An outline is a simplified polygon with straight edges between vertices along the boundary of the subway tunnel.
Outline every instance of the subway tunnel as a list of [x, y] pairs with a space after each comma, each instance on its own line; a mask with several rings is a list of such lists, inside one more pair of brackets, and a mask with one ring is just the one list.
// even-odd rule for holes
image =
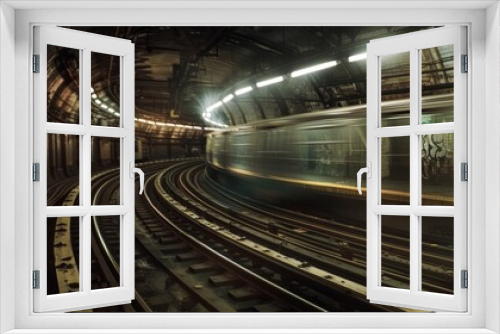
[[[366, 300], [366, 196], [357, 194], [356, 173], [367, 164], [367, 44], [372, 40], [425, 30], [434, 27], [316, 27], [312, 26], [296, 27], [66, 27], [75, 30], [130, 40], [135, 46], [135, 161], [146, 173], [145, 194], [135, 198], [135, 300], [130, 304], [94, 309], [93, 312], [413, 312], [407, 308], [374, 304]], [[89, 167], [80, 162], [84, 139], [79, 135], [47, 134], [47, 206], [78, 206], [80, 181], [85, 168], [91, 167], [92, 205], [118, 205], [124, 197], [119, 170], [125, 168], [120, 138], [92, 137]], [[47, 47], [47, 123], [82, 124], [81, 86], [82, 51], [56, 46]], [[454, 47], [445, 45], [421, 50], [419, 64], [421, 106], [420, 116], [422, 125], [454, 122]], [[454, 133], [420, 135], [419, 144], [420, 204], [431, 206], [454, 206]], [[421, 222], [422, 257], [422, 291], [453, 295], [453, 217], [424, 217]], [[75, 217], [57, 217], [48, 220], [49, 295], [79, 291], [80, 247], [80, 223]], [[120, 127], [123, 122], [121, 111], [123, 73], [120, 57], [92, 52], [90, 121], [92, 126]], [[410, 52], [380, 57], [380, 127], [409, 127], [410, 123], [410, 85]], [[380, 138], [380, 205], [410, 205], [410, 137], [392, 136]], [[122, 252], [120, 216], [105, 216], [92, 219], [92, 290], [120, 286], [120, 259]], [[410, 225], [408, 217], [392, 215], [383, 219], [380, 286], [408, 290], [410, 283]]]

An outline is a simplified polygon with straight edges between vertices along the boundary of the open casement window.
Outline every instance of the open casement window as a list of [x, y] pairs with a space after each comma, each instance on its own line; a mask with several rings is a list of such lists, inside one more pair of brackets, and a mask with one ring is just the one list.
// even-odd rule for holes
[[[467, 290], [462, 287], [462, 271], [467, 269], [466, 263], [467, 182], [463, 182], [461, 164], [467, 162], [466, 116], [467, 106], [466, 68], [462, 68], [466, 53], [466, 27], [444, 27], [371, 41], [367, 47], [367, 159], [369, 171], [367, 182], [367, 298], [374, 303], [428, 310], [455, 311], [466, 311]], [[439, 91], [426, 89], [428, 85], [438, 85], [443, 88]], [[406, 101], [394, 105], [393, 100]]]
[[[134, 297], [134, 118], [134, 46], [130, 41], [60, 28], [41, 26], [34, 29], [34, 145], [34, 288], [34, 312], [79, 310], [111, 305], [129, 303]], [[99, 265], [92, 254], [96, 252], [111, 253], [109, 249], [98, 247], [102, 229], [112, 230], [115, 236], [114, 247], [118, 247], [113, 256], [101, 256], [110, 260], [107, 280], [111, 283], [106, 286], [99, 286], [92, 282], [93, 266]], [[104, 146], [116, 153], [113, 172], [109, 176], [109, 185], [112, 189], [111, 195], [104, 197], [99, 193], [105, 186], [96, 187], [95, 177], [99, 172], [94, 163], [100, 158], [100, 148]], [[117, 71], [120, 82], [109, 82], [106, 88], [100, 79], [94, 88], [93, 83], [98, 72], [94, 68], [105, 63], [107, 71], [99, 72]], [[56, 186], [62, 182], [73, 187], [70, 193], [61, 197]], [[56, 170], [61, 156], [71, 162], [64, 171]], [[112, 91], [114, 101], [99, 99], [104, 90]], [[68, 142], [74, 147], [79, 147], [78, 153], [71, 150], [57, 143]], [[58, 76], [64, 78], [64, 83], [52, 79]], [[65, 140], [56, 141], [56, 136], [64, 136]], [[52, 292], [54, 284], [59, 288]], [[65, 72], [56, 75], [56, 70]], [[97, 114], [110, 117], [97, 117]]]

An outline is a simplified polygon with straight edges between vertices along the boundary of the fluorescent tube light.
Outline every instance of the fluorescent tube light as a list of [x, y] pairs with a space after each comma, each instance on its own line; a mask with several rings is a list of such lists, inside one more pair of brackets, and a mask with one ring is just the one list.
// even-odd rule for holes
[[244, 94], [253, 90], [254, 89], [250, 86], [246, 86], [248, 87], [245, 87], [235, 91], [236, 96], [237, 95], [241, 95]]
[[367, 58], [367, 54], [365, 53], [361, 54], [359, 54], [351, 56], [348, 58], [349, 62], [353, 62], [365, 59]]
[[222, 101], [219, 101], [217, 102], [211, 106], [209, 106], [206, 110], [207, 112], [211, 112], [212, 110], [221, 106], [222, 105]]
[[227, 95], [226, 97], [224, 97], [222, 101], [225, 103], [233, 99], [234, 95], [232, 94]]
[[331, 61], [329, 62], [328, 62], [316, 65], [306, 68], [294, 71], [291, 73], [291, 77], [296, 77], [304, 75], [321, 70], [333, 67], [337, 65], [337, 61]]
[[282, 82], [284, 78], [282, 77], [284, 76], [279, 76], [274, 78], [273, 78], [263, 81], [256, 83], [257, 87], [263, 87], [276, 83]]

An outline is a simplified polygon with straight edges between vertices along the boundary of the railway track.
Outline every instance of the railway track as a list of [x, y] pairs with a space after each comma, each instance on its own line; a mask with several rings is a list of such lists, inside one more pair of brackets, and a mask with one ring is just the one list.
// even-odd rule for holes
[[[164, 200], [184, 214], [184, 218], [191, 221], [191, 225], [218, 239], [220, 243], [226, 244], [233, 248], [237, 248], [239, 253], [243, 253], [266, 270], [272, 273], [270, 277], [278, 278], [275, 282], [295, 291], [312, 300], [329, 300], [321, 306], [326, 307], [333, 307], [332, 311], [392, 311], [396, 309], [367, 303], [365, 286], [317, 267], [295, 256], [291, 256], [285, 251], [291, 249], [285, 240], [279, 240], [273, 245], [266, 243], [270, 238], [259, 237], [255, 238], [255, 233], [250, 234], [248, 230], [244, 231], [240, 228], [239, 215], [235, 215], [228, 218], [206, 203], [197, 198], [190, 197], [179, 188], [184, 181], [182, 174], [190, 169], [188, 164], [177, 166], [173, 166], [160, 173], [157, 179], [158, 192], [163, 193]], [[204, 197], [203, 191], [200, 196]]]
[[[246, 269], [240, 263], [250, 262], [243, 256], [238, 256], [236, 261], [226, 256], [230, 250], [193, 226], [176, 211], [166, 207], [161, 193], [157, 192], [156, 184], [159, 176], [147, 180], [145, 189], [145, 197], [136, 209], [144, 226], [152, 233], [162, 246], [162, 251], [157, 253], [157, 261], [162, 257], [165, 261], [174, 262], [175, 266], [171, 264], [173, 278], [186, 289], [191, 288], [199, 301], [212, 311], [326, 311], [320, 307], [292, 293], [283, 289], [264, 278]], [[143, 239], [139, 236], [140, 241], [145, 247], [152, 239]], [[186, 277], [186, 273], [194, 274]], [[153, 212], [148, 208], [153, 208]]]
[[[283, 209], [272, 207], [266, 204], [248, 199], [226, 189], [218, 189], [216, 194], [208, 194], [207, 186], [199, 183], [200, 176], [204, 176], [201, 165], [190, 169], [185, 168], [183, 172], [187, 175], [179, 180], [184, 180], [183, 191], [196, 200], [201, 202], [215, 210], [227, 219], [233, 219], [238, 216], [238, 224], [233, 223], [232, 228], [272, 247], [286, 248], [289, 254], [306, 260], [307, 262], [335, 272], [363, 285], [366, 278], [364, 268], [366, 268], [365, 257], [366, 231], [361, 228], [333, 221], [328, 221]], [[449, 285], [451, 281], [446, 268], [451, 265], [452, 251], [444, 247], [423, 244], [424, 260], [423, 271], [426, 291], [432, 291], [450, 293]], [[384, 254], [384, 268], [385, 282], [391, 286], [398, 287], [408, 286], [408, 252], [401, 245], [405, 240], [399, 236], [388, 235], [384, 237], [390, 241], [384, 244], [384, 250], [390, 249], [392, 255]], [[349, 247], [347, 256], [344, 245], [347, 240]], [[434, 255], [441, 249], [443, 255]], [[426, 252], [428, 248], [433, 250], [431, 254]], [[287, 247], [282, 247], [285, 240]], [[192, 177], [193, 172], [198, 177]]]
[[[364, 230], [360, 227], [323, 219], [271, 206], [224, 189], [206, 177], [201, 160], [185, 161], [165, 161], [141, 165], [146, 174], [145, 195], [136, 197], [136, 297], [133, 304], [93, 311], [160, 312], [222, 312], [367, 311], [395, 311], [404, 310], [367, 303], [365, 295]], [[119, 217], [92, 217], [92, 289], [119, 286], [120, 241], [119, 236]], [[92, 182], [93, 205], [119, 203], [118, 170], [109, 170], [94, 176]], [[390, 242], [385, 246], [398, 253], [397, 258], [391, 259], [388, 274], [394, 285], [404, 284], [405, 276], [401, 268], [406, 264], [400, 236], [388, 235]], [[75, 186], [75, 180], [68, 181], [54, 192], [50, 202], [69, 205], [78, 200], [78, 190]], [[79, 251], [78, 224], [70, 219], [66, 228], [70, 230], [71, 246], [77, 264]], [[433, 255], [425, 258], [434, 261], [428, 269], [440, 263], [443, 269], [448, 260], [449, 250], [433, 247]], [[440, 282], [430, 289], [440, 289]], [[67, 187], [74, 189], [68, 195]], [[433, 274], [439, 276], [439, 267]]]
[[[323, 256], [328, 259], [335, 258], [345, 258], [348, 263], [356, 265], [362, 268], [366, 268], [365, 258], [366, 254], [366, 229], [351, 222], [324, 219], [287, 209], [270, 205], [259, 200], [243, 196], [212, 181], [204, 172], [203, 166], [189, 170], [194, 174], [191, 189], [203, 189], [207, 194], [207, 198], [216, 198], [215, 204], [221, 203], [222, 208], [231, 207], [230, 216], [235, 211], [245, 212], [246, 216], [250, 217], [248, 224], [260, 226], [262, 231], [266, 231], [266, 226], [273, 225], [272, 233], [295, 239], [298, 246], [317, 253], [318, 257], [311, 257], [312, 261], [320, 262]], [[435, 243], [422, 243], [423, 263], [422, 270], [426, 291], [431, 291], [443, 293], [452, 293], [452, 280], [448, 274], [453, 266], [453, 250], [448, 247], [441, 245], [437, 239]], [[393, 287], [408, 286], [409, 272], [402, 273], [401, 267], [409, 269], [409, 243], [408, 239], [399, 235], [394, 230], [383, 234], [384, 242], [383, 246], [385, 265], [384, 272], [392, 281]], [[364, 272], [361, 278], [364, 282], [365, 277]], [[328, 266], [328, 263], [322, 264]]]
[[[121, 311], [155, 311], [159, 312], [174, 311], [216, 311], [223, 312], [246, 311], [264, 311], [268, 312], [291, 311], [326, 311], [316, 305], [293, 294], [250, 272], [243, 274], [238, 264], [214, 251], [207, 256], [212, 248], [218, 248], [215, 244], [207, 246], [210, 241], [201, 241], [174, 225], [168, 226], [177, 217], [169, 217], [160, 210], [151, 210], [152, 198], [155, 194], [155, 190], [151, 190], [150, 181], [156, 170], [164, 168], [165, 163], [145, 167], [149, 177], [146, 189], [148, 200], [142, 198], [137, 205], [136, 272], [138, 278], [136, 285], [136, 301], [131, 305], [121, 306]], [[92, 267], [93, 289], [119, 286], [119, 225], [114, 217], [94, 217], [92, 224], [92, 248], [94, 253]], [[118, 174], [112, 170], [93, 177], [93, 204], [111, 204], [117, 201], [118, 185]], [[72, 238], [78, 240], [78, 234], [74, 233]], [[72, 247], [78, 249], [77, 241]], [[108, 311], [111, 309], [103, 309], [97, 311]], [[117, 311], [116, 306], [110, 311]]]

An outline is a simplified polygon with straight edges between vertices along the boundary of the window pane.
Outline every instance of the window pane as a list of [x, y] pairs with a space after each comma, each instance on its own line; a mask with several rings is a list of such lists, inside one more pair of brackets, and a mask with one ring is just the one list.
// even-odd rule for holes
[[421, 61], [422, 65], [421, 69], [422, 73], [421, 79], [422, 99], [422, 117], [421, 124], [449, 122], [454, 122], [454, 103], [453, 99], [454, 89], [454, 54], [453, 45], [447, 45], [445, 46], [435, 47], [421, 50]]
[[47, 134], [47, 206], [72, 206], [79, 205], [79, 195], [77, 187], [79, 186], [80, 180], [79, 174], [80, 170], [79, 162], [80, 160], [79, 154], [80, 150], [80, 137], [75, 135], [51, 134]]
[[422, 217], [422, 269], [422, 291], [435, 292], [442, 293], [453, 294], [453, 276], [454, 228], [454, 220], [450, 217]]
[[425, 135], [421, 136], [422, 184], [422, 196], [421, 201], [422, 205], [454, 206], [454, 156], [453, 152], [454, 146], [454, 136], [451, 132], [450, 134], [443, 134]]
[[406, 52], [397, 54], [382, 56], [380, 57], [381, 65], [381, 127], [410, 125], [409, 115], [410, 105], [410, 52]]
[[381, 138], [381, 198], [381, 205], [409, 205], [410, 177], [410, 166], [409, 149], [410, 145], [409, 136], [401, 137]]
[[410, 245], [410, 216], [384, 216], [380, 217], [381, 223], [381, 231], [382, 235], [381, 240], [381, 286], [386, 287], [390, 287], [404, 289], [409, 289], [410, 279], [410, 263], [409, 259]]
[[79, 97], [80, 79], [79, 73], [80, 71], [80, 50], [50, 45], [47, 45], [47, 122], [79, 124], [80, 120], [79, 114], [80, 110], [80, 101]]
[[91, 83], [92, 87], [91, 92], [91, 118], [91, 124], [95, 125], [116, 127], [120, 126], [120, 63], [120, 57], [101, 53], [91, 52], [91, 62], [92, 72]]
[[47, 294], [50, 295], [75, 292], [78, 292], [80, 288], [79, 284], [80, 234], [80, 217], [60, 217], [56, 218], [47, 218]]
[[[92, 137], [92, 163], [91, 167], [92, 175], [92, 205], [120, 205], [120, 162], [121, 138]], [[104, 172], [105, 174], [97, 175]]]
[[120, 287], [120, 259], [121, 231], [120, 216], [97, 216], [92, 218], [92, 258], [91, 262], [92, 282], [92, 290], [115, 287]]

